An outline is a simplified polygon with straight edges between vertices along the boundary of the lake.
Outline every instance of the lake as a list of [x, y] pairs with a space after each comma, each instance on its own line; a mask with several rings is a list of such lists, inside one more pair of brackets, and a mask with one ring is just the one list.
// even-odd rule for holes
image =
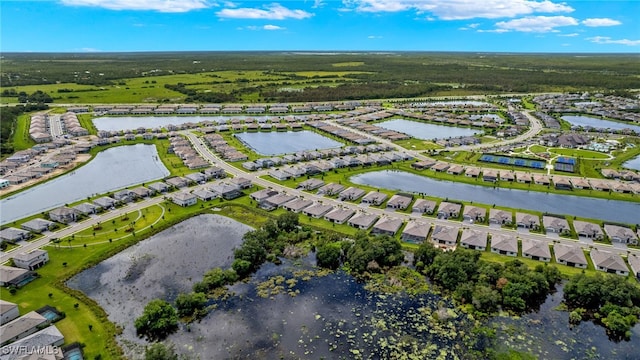
[[640, 155], [631, 159], [624, 163], [623, 162], [623, 166], [627, 168], [636, 170], [640, 171]]
[[90, 162], [74, 171], [6, 198], [0, 200], [0, 212], [2, 216], [0, 224], [6, 224], [16, 220], [92, 196], [123, 188], [129, 186], [160, 179], [170, 174], [159, 158], [155, 145], [138, 144], [134, 145], [110, 148], [97, 154]]
[[640, 126], [631, 124], [630, 122], [620, 122], [605, 120], [598, 118], [588, 116], [576, 115], [565, 115], [560, 118], [566, 121], [573, 125], [585, 127], [589, 127], [601, 129], [609, 129], [614, 130], [631, 129], [635, 131], [636, 133], [640, 133]]
[[418, 193], [441, 198], [447, 198], [452, 200], [467, 201], [490, 205], [494, 204], [500, 206], [533, 210], [543, 212], [571, 215], [588, 218], [635, 224], [640, 221], [640, 202], [632, 202], [602, 199], [511, 189], [496, 188], [449, 181], [437, 180], [407, 172], [385, 170], [369, 172], [353, 176], [349, 179], [354, 183], [389, 189]]
[[[198, 123], [204, 121], [210, 121], [221, 124], [233, 119], [247, 119], [250, 117], [244, 116], [155, 116], [134, 116], [112, 117], [99, 117], [92, 120], [98, 130], [113, 131], [133, 130], [142, 127], [146, 129], [161, 128], [165, 128], [169, 125], [181, 125], [187, 123]], [[279, 122], [279, 117], [269, 116], [254, 116], [253, 119], [272, 119]]]
[[269, 156], [316, 150], [332, 148], [338, 148], [345, 145], [341, 143], [311, 131], [304, 130], [295, 132], [262, 132], [242, 133], [234, 134], [239, 140], [258, 154]]
[[481, 131], [465, 128], [461, 128], [450, 126], [439, 125], [414, 121], [401, 119], [395, 119], [374, 124], [379, 127], [404, 133], [418, 139], [427, 140], [432, 140], [456, 137], [471, 136], [481, 133]]

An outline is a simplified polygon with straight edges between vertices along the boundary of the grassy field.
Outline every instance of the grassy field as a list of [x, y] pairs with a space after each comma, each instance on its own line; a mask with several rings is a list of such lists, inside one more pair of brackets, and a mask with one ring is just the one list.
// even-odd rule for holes
[[427, 150], [427, 151], [431, 150], [435, 150], [442, 149], [442, 146], [438, 145], [433, 142], [414, 138], [412, 138], [405, 140], [400, 140], [394, 141], [394, 143], [401, 146], [406, 149], [411, 150]]
[[28, 149], [37, 144], [32, 140], [29, 134], [30, 119], [31, 115], [27, 114], [18, 117], [16, 127], [15, 133], [13, 138], [13, 142], [15, 151], [18, 151]]

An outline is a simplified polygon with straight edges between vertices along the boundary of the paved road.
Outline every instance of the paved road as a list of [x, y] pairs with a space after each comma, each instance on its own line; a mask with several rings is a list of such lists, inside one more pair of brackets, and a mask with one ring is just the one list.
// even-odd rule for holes
[[592, 247], [626, 256], [629, 253], [635, 253], [640, 255], [640, 250], [616, 248], [610, 245], [591, 243], [585, 243], [570, 239], [550, 237], [541, 234], [533, 233], [521, 233], [511, 229], [493, 228], [483, 225], [468, 223], [462, 223], [458, 221], [424, 217], [419, 214], [406, 214], [373, 207], [368, 207], [353, 203], [340, 201], [336, 199], [323, 197], [296, 189], [289, 188], [277, 183], [257, 176], [257, 173], [248, 173], [233, 166], [222, 160], [209, 149], [201, 138], [190, 132], [186, 131], [182, 132], [191, 142], [198, 153], [206, 160], [216, 166], [222, 167], [226, 171], [236, 176], [243, 177], [251, 180], [255, 184], [289, 194], [325, 204], [351, 209], [355, 211], [366, 211], [367, 213], [394, 218], [398, 218], [407, 221], [413, 219], [419, 220], [434, 225], [440, 225], [453, 226], [461, 228], [468, 228], [483, 231], [487, 231], [492, 234], [500, 234], [513, 235], [515, 232], [520, 239], [526, 239], [541, 240], [550, 243], [560, 243], [573, 245], [577, 244], [587, 250]]
[[61, 117], [60, 115], [50, 114], [48, 114], [49, 128], [51, 136], [55, 139], [56, 137], [64, 135], [63, 134], [63, 128], [62, 124]]

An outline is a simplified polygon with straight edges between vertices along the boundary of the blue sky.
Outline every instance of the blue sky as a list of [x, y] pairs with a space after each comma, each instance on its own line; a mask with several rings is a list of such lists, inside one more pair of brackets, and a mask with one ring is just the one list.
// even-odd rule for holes
[[328, 51], [458, 51], [503, 52], [553, 52], [640, 53], [640, 1], [590, 0], [560, 2], [553, 0], [383, 0], [231, 1], [209, 0], [0, 0], [0, 51], [7, 52], [179, 51], [279, 50]]

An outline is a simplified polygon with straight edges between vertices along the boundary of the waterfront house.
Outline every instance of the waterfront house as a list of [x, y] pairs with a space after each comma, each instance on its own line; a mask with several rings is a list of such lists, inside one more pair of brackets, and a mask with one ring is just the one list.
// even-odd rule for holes
[[333, 196], [342, 192], [345, 188], [344, 186], [339, 184], [334, 183], [330, 183], [323, 186], [318, 190], [317, 194], [320, 195]]
[[31, 232], [21, 229], [10, 227], [0, 230], [0, 243], [3, 241], [14, 243], [31, 238], [32, 235]]
[[551, 255], [548, 242], [544, 241], [528, 239], [527, 237], [522, 240], [522, 254], [524, 257], [545, 262], [549, 262], [551, 259]]
[[468, 249], [479, 250], [486, 251], [488, 233], [485, 231], [480, 231], [466, 228], [462, 232], [460, 240], [460, 245]]
[[91, 203], [87, 202], [76, 205], [72, 208], [77, 212], [75, 213], [81, 214], [86, 216], [88, 215], [95, 214], [100, 211], [99, 207]]
[[463, 219], [467, 221], [474, 222], [484, 222], [486, 215], [487, 210], [484, 208], [474, 206], [470, 205], [465, 205], [464, 208], [463, 215]]
[[132, 201], [134, 196], [135, 195], [131, 193], [131, 191], [127, 189], [123, 189], [123, 190], [118, 191], [113, 194], [113, 198], [119, 202], [120, 203], [128, 203]]
[[579, 246], [575, 245], [559, 244], [555, 244], [554, 247], [555, 258], [557, 263], [569, 266], [581, 268], [587, 268], [588, 263], [583, 251]]
[[39, 218], [35, 218], [22, 224], [21, 228], [25, 230], [37, 233], [42, 233], [42, 232], [54, 229], [57, 225], [54, 222]]
[[604, 229], [607, 234], [613, 243], [614, 242], [626, 244], [634, 244], [634, 245], [638, 243], [638, 239], [635, 234], [630, 228], [618, 225], [610, 224], [605, 224]]
[[503, 255], [512, 256], [518, 256], [518, 243], [517, 239], [515, 235], [509, 234], [494, 234], [491, 238], [491, 252]]
[[436, 201], [421, 199], [417, 199], [414, 203], [412, 207], [412, 212], [423, 213], [432, 214], [435, 209], [436, 205]]
[[222, 182], [210, 186], [209, 190], [216, 194], [216, 197], [221, 197], [226, 200], [231, 200], [242, 196], [242, 192], [238, 188], [236, 185], [232, 185]]
[[381, 234], [385, 235], [394, 236], [398, 232], [404, 222], [400, 219], [396, 218], [391, 218], [383, 217], [378, 220], [373, 227], [371, 233], [374, 234]]
[[626, 276], [629, 274], [629, 270], [626, 264], [620, 255], [609, 252], [603, 251], [595, 248], [590, 251], [590, 256], [596, 269], [596, 270], [619, 275]]
[[531, 214], [516, 212], [516, 221], [517, 227], [522, 228], [536, 230], [540, 228], [540, 221], [539, 216]]
[[279, 192], [269, 188], [267, 188], [257, 191], [256, 191], [250, 194], [250, 198], [258, 202], [259, 203], [266, 199], [275, 195]]
[[26, 337], [38, 331], [49, 322], [45, 317], [34, 311], [32, 311], [15, 319], [6, 324], [0, 326], [0, 337], [1, 341], [0, 346], [4, 346]]
[[547, 233], [570, 234], [570, 229], [567, 219], [553, 216], [543, 215], [543, 225]]
[[402, 241], [414, 243], [421, 243], [425, 241], [428, 237], [431, 226], [428, 224], [420, 221], [414, 220], [410, 220], [405, 227], [402, 233], [401, 237]]
[[278, 208], [291, 201], [296, 198], [295, 196], [282, 193], [281, 195], [280, 193], [265, 199], [260, 202], [259, 206], [263, 209], [270, 211]]
[[494, 170], [488, 169], [484, 169], [483, 172], [483, 176], [482, 174], [483, 181], [490, 182], [496, 182], [498, 179], [498, 172]]
[[344, 223], [355, 214], [355, 211], [347, 208], [338, 208], [324, 215], [324, 219], [330, 222], [337, 224], [342, 224]]
[[578, 236], [582, 238], [586, 238], [600, 240], [604, 238], [604, 233], [602, 229], [599, 224], [584, 221], [574, 220], [573, 223], [574, 228]]
[[321, 187], [325, 184], [323, 180], [312, 178], [307, 180], [306, 180], [298, 184], [297, 188], [301, 188], [305, 190], [309, 191], [317, 189]]
[[439, 204], [438, 213], [438, 218], [442, 218], [446, 219], [451, 218], [455, 218], [459, 217], [462, 206], [461, 204], [454, 203], [443, 201]]
[[13, 261], [15, 266], [24, 269], [33, 271], [41, 267], [46, 264], [49, 260], [48, 251], [40, 249], [36, 249], [29, 252], [20, 252], [12, 256]]
[[197, 197], [193, 194], [186, 192], [180, 192], [172, 196], [172, 198], [173, 202], [178, 205], [184, 207], [195, 205], [197, 202]]
[[209, 201], [216, 198], [217, 196], [215, 193], [206, 189], [198, 189], [193, 191], [193, 195], [194, 195], [199, 199], [203, 201]]
[[152, 191], [147, 188], [143, 186], [140, 186], [130, 190], [130, 194], [135, 198], [137, 198], [141, 199], [146, 198], [152, 195]]
[[376, 191], [370, 191], [370, 192], [366, 194], [363, 198], [361, 202], [364, 204], [367, 204], [377, 206], [381, 205], [387, 198], [387, 194]]
[[178, 177], [174, 177], [164, 180], [167, 184], [176, 188], [182, 188], [188, 186], [189, 181], [186, 179], [182, 177], [176, 176]]
[[93, 204], [103, 209], [109, 209], [115, 206], [116, 202], [115, 200], [109, 197], [105, 196], [93, 200]]
[[492, 224], [507, 225], [511, 225], [512, 223], [512, 219], [513, 217], [512, 212], [499, 209], [491, 208], [489, 214], [489, 223]]
[[632, 273], [636, 278], [636, 279], [640, 280], [640, 256], [632, 253], [633, 254], [629, 254], [627, 260], [631, 268], [632, 272]]
[[368, 214], [363, 212], [355, 215], [348, 220], [348, 224], [353, 227], [364, 230], [368, 229], [378, 220], [379, 216], [374, 214]]
[[0, 286], [6, 287], [10, 286], [14, 286], [19, 287], [25, 284], [31, 280], [35, 279], [34, 274], [32, 271], [20, 268], [2, 265], [0, 265]]
[[465, 170], [465, 176], [467, 177], [478, 178], [480, 174], [480, 169], [475, 167], [466, 167]]
[[340, 192], [340, 193], [338, 197], [341, 201], [347, 200], [352, 201], [356, 200], [361, 197], [367, 193], [363, 190], [355, 187], [350, 187]]
[[433, 232], [431, 236], [432, 242], [437, 246], [447, 248], [445, 249], [455, 248], [457, 241], [459, 229], [455, 227], [442, 225], [437, 224], [435, 227]]
[[321, 218], [328, 213], [333, 210], [333, 206], [329, 205], [325, 205], [318, 203], [316, 203], [302, 210], [304, 214], [313, 218]]
[[405, 194], [394, 194], [387, 203], [387, 208], [391, 209], [400, 210], [404, 210], [408, 208], [412, 200], [413, 199], [411, 195]]
[[53, 221], [59, 222], [64, 224], [68, 224], [77, 220], [77, 214], [75, 210], [64, 206], [51, 210], [48, 214], [50, 219]]

